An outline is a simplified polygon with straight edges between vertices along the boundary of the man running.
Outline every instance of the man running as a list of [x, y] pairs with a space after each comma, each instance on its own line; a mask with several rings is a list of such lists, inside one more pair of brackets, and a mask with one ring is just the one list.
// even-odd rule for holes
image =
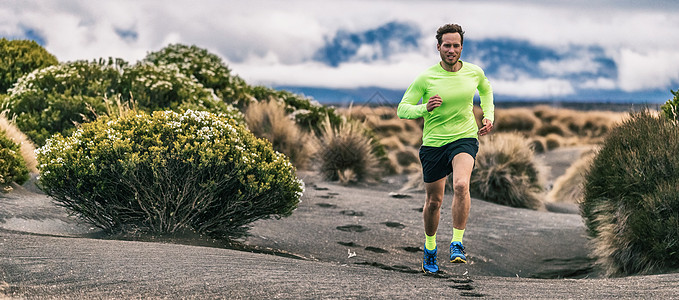
[[[419, 154], [422, 165], [426, 196], [423, 212], [424, 226], [426, 237], [422, 268], [425, 273], [434, 273], [438, 272], [436, 237], [447, 176], [452, 172], [453, 194], [452, 207], [453, 229], [453, 238], [450, 245], [450, 261], [454, 263], [466, 263], [465, 249], [462, 242], [471, 205], [469, 189], [470, 178], [478, 149], [478, 136], [487, 134], [493, 129], [494, 111], [492, 88], [482, 69], [475, 65], [459, 60], [463, 47], [463, 30], [459, 24], [447, 24], [437, 30], [436, 39], [441, 61], [420, 74], [406, 91], [398, 107], [397, 115], [402, 119], [424, 118], [423, 141]], [[479, 129], [473, 113], [473, 97], [478, 89], [484, 116], [482, 121], [483, 127]], [[418, 104], [421, 99], [423, 104]]]

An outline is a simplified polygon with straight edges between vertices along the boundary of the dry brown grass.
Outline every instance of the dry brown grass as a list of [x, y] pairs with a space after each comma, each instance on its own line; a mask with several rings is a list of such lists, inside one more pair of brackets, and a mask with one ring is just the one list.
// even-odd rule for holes
[[15, 143], [20, 145], [20, 151], [23, 158], [29, 171], [33, 173], [37, 173], [37, 162], [35, 154], [35, 146], [26, 135], [21, 132], [11, 121], [7, 119], [4, 113], [0, 113], [0, 129], [6, 133], [7, 137], [14, 141]]
[[472, 174], [470, 189], [472, 196], [502, 205], [534, 209], [544, 209], [544, 205], [541, 199], [543, 186], [539, 173], [540, 167], [534, 157], [530, 142], [523, 135], [516, 133], [498, 133], [480, 139], [480, 148], [477, 156], [475, 169]]
[[308, 169], [310, 166], [311, 159], [315, 151], [313, 140], [313, 136], [303, 131], [292, 118], [287, 115], [283, 105], [275, 101], [265, 101], [261, 102], [253, 102], [248, 106], [245, 114], [245, 118], [248, 128], [255, 136], [266, 139], [272, 143], [274, 149], [286, 155], [294, 166], [299, 169]]
[[334, 128], [326, 117], [321, 135], [318, 140], [318, 149], [316, 156], [319, 163], [320, 172], [326, 180], [338, 181], [343, 184], [349, 184], [361, 182], [368, 182], [378, 179], [380, 175], [379, 160], [373, 151], [372, 140], [365, 135], [365, 128], [363, 124], [353, 121], [347, 121], [345, 118], [338, 128]]
[[564, 174], [556, 179], [554, 183], [553, 188], [548, 194], [547, 199], [551, 202], [580, 203], [583, 199], [584, 195], [584, 185], [585, 175], [592, 163], [592, 161], [596, 152], [593, 149], [585, 152], [568, 168]]
[[535, 116], [534, 112], [528, 108], [513, 108], [509, 109], [496, 110], [495, 115], [495, 130], [499, 132], [509, 132], [513, 131], [526, 132], [531, 132], [542, 124], [542, 122], [539, 118]]
[[545, 142], [547, 150], [553, 150], [560, 147], [564, 142], [564, 138], [560, 135], [552, 133], [549, 133], [545, 138]]

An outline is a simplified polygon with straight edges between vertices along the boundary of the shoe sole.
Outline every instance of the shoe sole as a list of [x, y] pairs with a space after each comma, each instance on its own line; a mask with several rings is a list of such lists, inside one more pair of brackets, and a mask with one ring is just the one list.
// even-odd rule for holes
[[459, 257], [457, 257], [452, 260], [449, 261], [452, 263], [462, 263], [466, 264], [467, 262], [467, 261]]

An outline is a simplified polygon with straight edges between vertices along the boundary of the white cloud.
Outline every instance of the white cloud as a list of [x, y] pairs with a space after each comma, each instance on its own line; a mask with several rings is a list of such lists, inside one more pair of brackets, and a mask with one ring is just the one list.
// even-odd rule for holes
[[556, 78], [548, 78], [544, 79], [540, 78], [521, 77], [515, 80], [506, 80], [502, 79], [496, 80], [489, 78], [490, 81], [493, 88], [494, 93], [518, 97], [535, 98], [545, 98], [563, 96], [574, 94], [575, 91], [570, 81]]
[[288, 85], [311, 86], [333, 88], [379, 87], [395, 89], [405, 89], [418, 74], [428, 67], [436, 63], [428, 58], [415, 54], [405, 54], [393, 62], [370, 63], [362, 62], [349, 62], [341, 64], [337, 67], [333, 67], [317, 62], [308, 62], [297, 64], [282, 64], [273, 54], [263, 58], [249, 59], [246, 66], [239, 63], [230, 64], [233, 70], [247, 81], [268, 85]]
[[595, 79], [589, 80], [587, 80], [576, 86], [579, 88], [584, 89], [586, 89], [611, 90], [617, 88], [617, 84], [615, 80], [608, 78], [600, 77]]
[[544, 60], [539, 62], [538, 65], [541, 70], [547, 74], [551, 75], [560, 76], [584, 73], [596, 73], [601, 67], [600, 63], [595, 62], [591, 56], [583, 55], [585, 56], [579, 56], [575, 58], [571, 58], [560, 60]]
[[[120, 57], [133, 62], [144, 57], [148, 51], [156, 51], [170, 43], [196, 44], [223, 57], [233, 70], [254, 84], [298, 85], [334, 87], [376, 86], [404, 89], [418, 73], [438, 60], [434, 38], [436, 28], [445, 23], [455, 22], [464, 25], [466, 39], [510, 38], [528, 41], [533, 44], [566, 51], [574, 45], [581, 47], [594, 46], [601, 48], [618, 64], [619, 78], [616, 84], [604, 79], [582, 83], [586, 87], [607, 89], [616, 85], [627, 91], [666, 87], [670, 82], [678, 80], [679, 52], [675, 44], [679, 37], [679, 7], [675, 5], [640, 5], [633, 1], [605, 1], [593, 3], [586, 1], [542, 2], [498, 1], [332, 1], [298, 0], [285, 1], [265, 0], [144, 1], [130, 0], [110, 1], [58, 0], [50, 1], [27, 0], [4, 3], [0, 8], [0, 35], [14, 37], [23, 35], [22, 27], [34, 29], [45, 37], [47, 49], [62, 61], [113, 56]], [[369, 63], [369, 58], [381, 50], [365, 46], [358, 51], [361, 59], [332, 68], [312, 61], [313, 55], [340, 29], [352, 32], [376, 28], [390, 21], [410, 22], [417, 25], [423, 34], [419, 48], [404, 54]], [[593, 62], [591, 56], [580, 59], [545, 61], [539, 63], [539, 67], [555, 78], [537, 79], [511, 70], [494, 84], [496, 91], [523, 96], [562, 95], [572, 93], [574, 89], [568, 82], [557, 77], [582, 72], [593, 72], [601, 66]], [[139, 37], [135, 40], [127, 40], [116, 34], [115, 29], [135, 30]], [[474, 53], [465, 53], [462, 57], [474, 57]]]
[[677, 88], [670, 86], [673, 82], [679, 81], [679, 52], [664, 50], [648, 51], [643, 53], [628, 49], [622, 49], [617, 61], [619, 72], [618, 85], [624, 91], [632, 92], [646, 89], [671, 88]]

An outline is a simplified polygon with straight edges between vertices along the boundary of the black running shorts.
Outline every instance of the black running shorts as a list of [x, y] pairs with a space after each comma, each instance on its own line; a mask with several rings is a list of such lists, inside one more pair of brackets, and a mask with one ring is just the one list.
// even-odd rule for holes
[[434, 182], [452, 173], [452, 160], [457, 154], [464, 153], [468, 153], [475, 159], [480, 144], [476, 138], [463, 138], [439, 147], [421, 146], [419, 152], [420, 160], [422, 165], [424, 182], [429, 183]]

